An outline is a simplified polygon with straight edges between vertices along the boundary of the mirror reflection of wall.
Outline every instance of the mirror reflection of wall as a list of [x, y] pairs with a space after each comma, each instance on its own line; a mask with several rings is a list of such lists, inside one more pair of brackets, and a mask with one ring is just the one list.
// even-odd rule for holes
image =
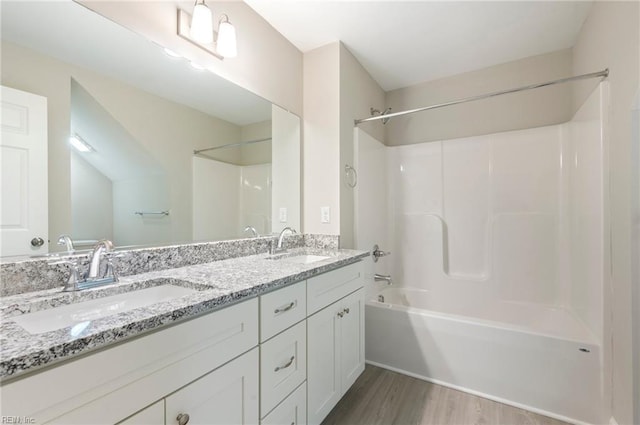
[[[300, 229], [300, 129], [299, 118], [209, 72], [195, 70], [185, 61], [169, 57], [161, 47], [73, 2], [7, 2], [2, 13], [2, 85], [47, 97], [49, 107], [49, 229], [50, 251], [64, 250], [55, 244], [58, 235], [65, 233], [88, 243], [101, 238], [112, 238], [117, 246], [150, 245], [245, 237], [244, 228], [251, 225], [262, 235], [277, 231], [285, 225]], [[242, 169], [232, 185], [223, 189], [235, 193], [235, 198], [217, 196], [210, 209], [220, 214], [234, 198], [238, 209], [219, 216], [197, 212], [194, 177], [195, 150], [270, 137], [271, 142], [248, 145], [232, 150], [221, 150], [213, 160]], [[96, 150], [89, 153], [75, 152], [69, 145], [69, 136], [76, 134]], [[228, 178], [227, 174], [206, 179], [207, 190], [213, 191], [215, 181], [220, 189]], [[165, 212], [169, 215], [138, 215], [134, 212]], [[287, 213], [284, 222], [277, 213], [284, 208]], [[196, 216], [203, 217], [202, 224], [195, 224]]]

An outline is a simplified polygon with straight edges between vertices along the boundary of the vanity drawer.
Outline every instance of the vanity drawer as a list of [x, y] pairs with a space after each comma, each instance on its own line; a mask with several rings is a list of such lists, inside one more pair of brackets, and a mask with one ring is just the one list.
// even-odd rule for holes
[[307, 421], [307, 411], [306, 407], [307, 401], [306, 386], [306, 382], [301, 385], [261, 421], [261, 425], [306, 425]]
[[359, 262], [307, 279], [307, 306], [308, 316], [364, 286], [364, 265], [362, 261]]
[[303, 281], [293, 285], [261, 296], [260, 299], [260, 341], [263, 342], [285, 329], [306, 318], [306, 283]]
[[261, 396], [260, 416], [264, 417], [288, 395], [306, 380], [306, 368], [307, 364], [306, 351], [306, 321], [301, 323], [274, 337], [260, 346], [260, 398]]

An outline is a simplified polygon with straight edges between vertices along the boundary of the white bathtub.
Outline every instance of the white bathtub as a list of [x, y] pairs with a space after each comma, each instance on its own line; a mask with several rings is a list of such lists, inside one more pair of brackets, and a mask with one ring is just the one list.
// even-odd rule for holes
[[409, 288], [391, 287], [384, 290], [366, 302], [366, 358], [368, 363], [543, 414], [574, 423], [603, 423], [600, 348], [588, 330], [570, 312], [535, 305], [512, 303], [489, 304], [477, 302], [472, 305], [443, 305], [427, 291]]

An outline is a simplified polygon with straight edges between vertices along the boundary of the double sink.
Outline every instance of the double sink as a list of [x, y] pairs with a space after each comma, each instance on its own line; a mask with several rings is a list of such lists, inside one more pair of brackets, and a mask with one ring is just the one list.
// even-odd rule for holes
[[[124, 285], [115, 285], [88, 291], [80, 291], [74, 294], [57, 294], [60, 298], [57, 302], [53, 302], [39, 310], [9, 318], [31, 334], [35, 335], [71, 327], [71, 333], [79, 335], [92, 321], [146, 307], [159, 303], [168, 302], [193, 294], [199, 291], [215, 289], [207, 285], [193, 283], [176, 279], [161, 278], [142, 282]], [[286, 263], [306, 265], [328, 259], [329, 256], [317, 255], [306, 253], [289, 253], [285, 253], [267, 257], [267, 259]]]

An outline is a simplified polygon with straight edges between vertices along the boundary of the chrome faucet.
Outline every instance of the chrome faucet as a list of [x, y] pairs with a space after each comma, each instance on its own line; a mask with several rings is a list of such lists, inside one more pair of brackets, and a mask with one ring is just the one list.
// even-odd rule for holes
[[279, 234], [277, 242], [277, 244], [273, 250], [272, 249], [272, 253], [274, 253], [282, 250], [282, 246], [284, 237], [287, 232], [288, 232], [292, 234], [296, 234], [296, 232], [293, 228], [289, 227], [285, 227]]
[[73, 241], [69, 235], [65, 234], [62, 235], [60, 235], [57, 244], [61, 246], [64, 245], [66, 246], [66, 250], [69, 254], [75, 252]]
[[[94, 280], [98, 278], [99, 273], [100, 269], [101, 259], [102, 253], [108, 253], [112, 251], [113, 247], [113, 243], [108, 240], [100, 240], [94, 247], [92, 251], [89, 255], [90, 262], [88, 271], [85, 277], [87, 281], [88, 280]], [[109, 271], [105, 272], [105, 278]]]
[[385, 275], [377, 274], [378, 273], [374, 274], [374, 281], [383, 281], [387, 282], [388, 285], [392, 285], [392, 279], [390, 275]]
[[249, 232], [251, 232], [251, 236], [254, 237], [259, 237], [259, 234], [255, 228], [256, 227], [250, 226], [246, 226], [243, 231], [244, 233]]
[[[71, 272], [63, 289], [64, 292], [73, 291], [77, 291], [117, 282], [118, 278], [117, 274], [112, 263], [112, 255], [110, 254], [113, 249], [113, 243], [108, 240], [100, 240], [94, 247], [89, 256], [56, 262], [50, 264], [66, 264], [70, 266]], [[104, 273], [100, 274], [103, 253], [107, 263], [105, 267]], [[87, 259], [89, 266], [87, 270], [81, 278], [80, 267], [87, 264]]]

